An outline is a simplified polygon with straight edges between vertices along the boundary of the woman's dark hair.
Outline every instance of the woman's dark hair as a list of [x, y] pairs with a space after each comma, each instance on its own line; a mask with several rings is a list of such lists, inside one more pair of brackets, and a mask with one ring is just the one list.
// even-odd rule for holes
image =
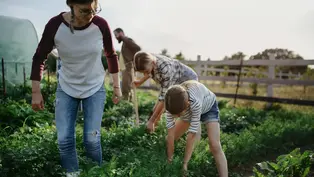
[[123, 28], [117, 28], [113, 31], [115, 32], [119, 32], [117, 33], [124, 32], [122, 29]]
[[71, 11], [71, 15], [70, 28], [71, 32], [74, 33], [74, 29], [73, 25], [75, 17], [74, 19], [74, 13], [73, 6], [71, 5], [76, 4], [87, 4], [95, 2], [95, 3], [97, 7], [98, 1], [99, 0], [66, 0], [66, 4], [70, 7]]
[[98, 0], [66, 0], [67, 5], [71, 6], [69, 5], [74, 4], [86, 4], [91, 3], [95, 1], [97, 4]]

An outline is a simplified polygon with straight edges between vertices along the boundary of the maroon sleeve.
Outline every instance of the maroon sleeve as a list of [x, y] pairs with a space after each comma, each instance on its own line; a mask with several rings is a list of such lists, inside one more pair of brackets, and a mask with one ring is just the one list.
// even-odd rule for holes
[[99, 28], [102, 33], [103, 37], [104, 53], [106, 57], [108, 65], [108, 69], [110, 73], [115, 73], [119, 72], [118, 56], [114, 48], [112, 40], [112, 36], [111, 33], [110, 28], [106, 20], [98, 16], [95, 16], [93, 20], [93, 21]]
[[47, 58], [47, 56], [52, 50], [54, 46], [54, 38], [57, 31], [62, 21], [60, 20], [61, 16], [59, 15], [50, 19], [48, 23], [45, 26], [45, 28], [43, 32], [42, 37], [39, 43], [35, 53], [33, 57], [31, 74], [30, 79], [33, 80], [40, 81], [42, 78], [44, 67], [44, 63]]

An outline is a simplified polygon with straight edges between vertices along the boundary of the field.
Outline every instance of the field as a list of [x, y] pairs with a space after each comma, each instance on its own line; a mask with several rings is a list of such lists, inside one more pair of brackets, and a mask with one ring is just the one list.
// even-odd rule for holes
[[[310, 111], [305, 111], [294, 109], [287, 109], [276, 106], [268, 109], [256, 108], [248, 106], [234, 108], [228, 105], [228, 100], [219, 99], [219, 103], [221, 122], [221, 142], [228, 161], [230, 176], [244, 176], [271, 177], [276, 176], [289, 177], [314, 176], [313, 156], [314, 142], [314, 113]], [[182, 163], [185, 147], [185, 139], [181, 138], [176, 144], [174, 162], [170, 165], [166, 163], [165, 142], [166, 131], [164, 118], [154, 134], [145, 133], [145, 123], [156, 99], [156, 93], [140, 90], [138, 94], [141, 127], [134, 127], [134, 115], [132, 103], [124, 102], [114, 105], [111, 100], [112, 91], [110, 86], [106, 85], [107, 96], [102, 125], [102, 147], [104, 163], [100, 168], [85, 158], [82, 140], [82, 112], [78, 116], [76, 128], [77, 150], [83, 177], [114, 176], [155, 177], [182, 176]], [[8, 89], [10, 99], [1, 99], [0, 112], [0, 175], [6, 177], [63, 176], [64, 172], [60, 166], [55, 124], [53, 123], [54, 115], [53, 101], [56, 84], [48, 85], [44, 83], [42, 91], [46, 101], [45, 110], [37, 113], [33, 112], [30, 105], [30, 88], [19, 87]], [[189, 166], [189, 176], [206, 177], [217, 176], [215, 162], [210, 152], [204, 127], [202, 140], [195, 147]]]

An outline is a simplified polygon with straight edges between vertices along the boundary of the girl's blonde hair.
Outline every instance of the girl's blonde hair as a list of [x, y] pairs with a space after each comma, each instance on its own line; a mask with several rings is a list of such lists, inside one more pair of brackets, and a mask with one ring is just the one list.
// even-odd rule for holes
[[154, 59], [154, 56], [147, 52], [141, 51], [137, 52], [134, 56], [134, 67], [135, 71], [144, 71], [148, 69], [149, 69], [149, 68], [152, 63]]

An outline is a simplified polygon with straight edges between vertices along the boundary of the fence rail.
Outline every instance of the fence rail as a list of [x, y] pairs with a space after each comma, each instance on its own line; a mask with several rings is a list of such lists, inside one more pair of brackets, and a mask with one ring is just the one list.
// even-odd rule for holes
[[[314, 65], [314, 60], [303, 60], [285, 59], [277, 60], [270, 58], [270, 60], [257, 59], [251, 60], [243, 60], [243, 66], [301, 66]], [[191, 65], [202, 65], [221, 66], [227, 65], [230, 66], [240, 66], [241, 62], [241, 60], [230, 60], [214, 61], [208, 60], [210, 61], [199, 61], [185, 60], [187, 61], [183, 61], [183, 63]]]
[[[24, 85], [25, 88], [26, 86], [27, 81], [26, 76], [26, 64], [31, 64], [31, 62], [24, 62], [6, 61], [2, 56], [1, 61], [1, 83], [0, 92], [2, 93], [3, 97], [6, 97], [8, 89], [7, 88], [8, 85], [13, 84], [9, 81], [13, 81], [11, 80], [13, 79], [21, 79], [19, 80], [24, 82], [17, 82]], [[12, 64], [15, 64], [14, 68], [13, 66], [12, 68]], [[10, 79], [6, 79], [8, 78], [12, 78]], [[9, 67], [6, 66], [9, 65]], [[13, 75], [11, 74], [14, 73]], [[17, 81], [13, 82], [14, 83]], [[11, 73], [8, 73], [9, 72]], [[20, 78], [17, 78], [18, 77]]]
[[[237, 88], [235, 93], [215, 93], [218, 97], [234, 98], [234, 104], [237, 98], [250, 100], [263, 101], [271, 103], [276, 102], [291, 104], [308, 105], [314, 106], [314, 100], [300, 100], [284, 98], [277, 98], [273, 97], [273, 85], [291, 85], [314, 86], [314, 80], [310, 80], [299, 73], [284, 73], [281, 71], [276, 71], [275, 66], [303, 66], [314, 65], [314, 60], [297, 60], [289, 59], [275, 60], [275, 54], [269, 54], [269, 60], [234, 60], [212, 61], [203, 61], [199, 60], [195, 61], [182, 61], [183, 63], [191, 66], [198, 74], [200, 82], [205, 81], [237, 82], [236, 86]], [[237, 92], [241, 84], [246, 83], [267, 84], [267, 96], [265, 97], [246, 95], [239, 95]], [[11, 64], [9, 63], [24, 64], [21, 62], [10, 62], [6, 61], [2, 58], [1, 62], [2, 74], [2, 91], [5, 96], [6, 92], [5, 73], [5, 63]], [[146, 89], [157, 89], [148, 79], [141, 88]], [[212, 66], [227, 66], [236, 67], [240, 69], [228, 69], [212, 68]], [[217, 76], [217, 73], [227, 73], [235, 76]], [[25, 65], [23, 68], [23, 78], [25, 83], [26, 78], [25, 73]], [[257, 66], [263, 66], [263, 72], [256, 68], [253, 68]], [[140, 77], [140, 73], [136, 75]], [[249, 69], [244, 67], [250, 67]]]
[[[268, 84], [272, 84], [291, 85], [297, 85], [312, 86], [314, 85], [314, 81], [312, 80], [296, 80], [280, 79], [262, 78], [240, 78], [240, 81], [242, 82], [259, 83]], [[199, 80], [203, 80], [222, 81], [237, 81], [238, 77], [231, 77], [225, 76], [227, 77], [217, 76], [199, 76]]]
[[[299, 60], [287, 59], [275, 60], [275, 54], [269, 53], [269, 60], [256, 59], [252, 60], [245, 60], [241, 59], [239, 60], [205, 61], [201, 61], [198, 55], [198, 60], [194, 61], [189, 60], [187, 61], [181, 61], [185, 64], [189, 65], [195, 70], [199, 77], [200, 82], [205, 81], [219, 81], [224, 82], [228, 81], [237, 82], [237, 88], [235, 93], [215, 93], [218, 97], [234, 98], [234, 105], [237, 98], [251, 100], [268, 102], [270, 106], [270, 104], [276, 102], [281, 103], [314, 106], [314, 100], [302, 100], [283, 98], [277, 98], [273, 97], [273, 85], [293, 85], [310, 86], [314, 86], [314, 80], [310, 80], [299, 73], [296, 74], [291, 72], [287, 73], [283, 73], [281, 70], [276, 72], [275, 67], [278, 66], [282, 67], [283, 66], [305, 66], [314, 65], [314, 60]], [[261, 84], [267, 84], [267, 97], [245, 95], [239, 95], [237, 92], [240, 85], [239, 83], [244, 83], [242, 82]], [[236, 67], [240, 69], [228, 69], [212, 68], [212, 66], [227, 66]], [[157, 88], [153, 86], [147, 84], [140, 88], [147, 89], [152, 89], [156, 90]], [[234, 76], [217, 76], [217, 72], [220, 73], [224, 73], [228, 75], [230, 73], [234, 74]], [[258, 66], [262, 66], [267, 69], [261, 72], [256, 67]], [[243, 67], [251, 67], [249, 70]], [[250, 73], [252, 77], [246, 77]], [[209, 73], [215, 73], [214, 75]], [[285, 79], [282, 77], [287, 77]]]

